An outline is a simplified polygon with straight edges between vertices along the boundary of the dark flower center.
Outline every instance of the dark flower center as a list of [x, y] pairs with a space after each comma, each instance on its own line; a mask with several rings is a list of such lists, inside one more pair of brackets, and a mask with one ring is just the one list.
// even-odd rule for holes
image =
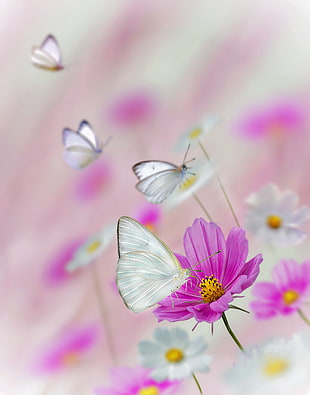
[[221, 283], [212, 275], [211, 276], [207, 276], [202, 279], [200, 284], [199, 285], [200, 289], [201, 287], [200, 293], [204, 302], [207, 303], [211, 303], [217, 300], [226, 293]]

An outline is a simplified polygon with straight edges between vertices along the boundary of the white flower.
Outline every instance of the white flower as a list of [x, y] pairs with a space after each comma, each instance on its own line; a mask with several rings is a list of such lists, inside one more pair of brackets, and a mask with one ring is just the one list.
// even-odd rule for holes
[[197, 191], [206, 183], [211, 179], [214, 174], [214, 171], [209, 161], [205, 160], [201, 162], [195, 160], [194, 164], [190, 168], [190, 172], [186, 177], [185, 181], [178, 187], [164, 204], [164, 207], [169, 209], [176, 206], [188, 198], [193, 196], [193, 194]]
[[226, 376], [230, 386], [234, 388], [234, 394], [261, 395], [270, 395], [279, 394], [284, 395], [301, 394], [306, 394], [305, 389], [309, 390], [310, 384], [309, 366], [310, 362], [310, 339], [308, 334], [296, 334], [290, 339], [276, 339], [268, 342], [259, 347], [253, 348], [240, 356], [239, 360], [231, 371]]
[[298, 202], [298, 197], [294, 192], [287, 190], [281, 193], [277, 187], [272, 184], [268, 184], [255, 194], [251, 195], [246, 201], [249, 208], [246, 220], [246, 228], [252, 232], [258, 238], [264, 242], [276, 245], [294, 245], [303, 241], [306, 236], [305, 232], [298, 227], [306, 222], [310, 215], [310, 210], [304, 206], [296, 210], [295, 207]]
[[201, 122], [196, 124], [180, 136], [175, 147], [176, 151], [181, 151], [187, 148], [190, 142], [192, 144], [198, 142], [203, 136], [211, 131], [219, 121], [220, 118], [217, 116], [209, 116], [201, 121]]
[[115, 231], [115, 226], [110, 224], [105, 227], [102, 232], [96, 234], [90, 237], [81, 247], [77, 249], [71, 261], [66, 264], [66, 270], [70, 272], [85, 266], [89, 264], [98, 256], [104, 251], [112, 239], [113, 235]]
[[156, 380], [161, 381], [167, 378], [170, 380], [179, 380], [191, 376], [194, 371], [201, 371], [205, 372], [209, 370], [209, 367], [212, 357], [204, 353], [207, 345], [204, 339], [200, 336], [190, 340], [187, 332], [179, 328], [174, 328], [170, 330], [163, 328], [158, 328], [154, 330], [154, 335], [155, 342], [145, 341], [139, 343], [138, 346], [140, 353], [142, 366], [153, 369], [150, 376]]

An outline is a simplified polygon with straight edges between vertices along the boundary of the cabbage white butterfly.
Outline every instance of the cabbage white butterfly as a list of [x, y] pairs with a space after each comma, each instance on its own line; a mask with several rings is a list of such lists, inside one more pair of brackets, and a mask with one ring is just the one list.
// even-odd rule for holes
[[116, 275], [116, 281], [119, 292], [126, 306], [132, 311], [136, 313], [140, 312], [154, 305], [175, 291], [185, 283], [191, 272], [191, 269], [183, 269], [174, 254], [168, 246], [144, 226], [132, 218], [123, 215], [119, 220], [117, 228], [118, 248], [119, 259], [117, 264]]
[[33, 46], [31, 56], [32, 63], [36, 66], [45, 69], [53, 71], [59, 70], [63, 69], [60, 51], [57, 41], [53, 35], [48, 35], [44, 40], [41, 46]]
[[173, 193], [177, 186], [181, 185], [184, 181], [188, 173], [189, 175], [189, 170], [185, 163], [185, 159], [189, 149], [190, 145], [189, 145], [185, 154], [183, 162], [179, 167], [169, 162], [154, 160], [145, 161], [139, 162], [131, 168], [139, 180], [135, 187], [146, 196], [145, 197], [149, 202], [157, 204], [161, 203], [169, 197]]
[[[63, 131], [63, 143], [65, 147], [64, 158], [70, 167], [77, 169], [81, 169], [87, 166], [91, 163], [98, 158], [98, 157], [102, 152], [102, 148], [89, 123], [84, 119], [80, 124], [78, 131], [76, 132], [70, 129], [66, 128]], [[109, 138], [105, 144], [106, 145], [109, 140]]]

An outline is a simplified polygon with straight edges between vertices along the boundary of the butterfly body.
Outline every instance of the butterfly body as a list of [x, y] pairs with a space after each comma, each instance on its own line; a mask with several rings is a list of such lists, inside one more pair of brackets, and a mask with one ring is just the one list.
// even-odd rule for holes
[[136, 187], [140, 192], [144, 194], [147, 200], [152, 203], [159, 204], [166, 200], [174, 191], [177, 187], [183, 183], [188, 173], [188, 167], [184, 164], [177, 166], [169, 162], [153, 160], [149, 161], [143, 161], [136, 164], [131, 168], [137, 177], [138, 177], [139, 181], [136, 185]]
[[138, 313], [154, 305], [175, 291], [185, 283], [190, 274], [190, 270], [182, 268], [178, 260], [168, 246], [150, 231], [138, 222], [132, 218], [123, 216], [119, 219], [117, 232], [118, 238], [118, 248], [119, 258], [116, 271], [117, 275], [116, 280], [120, 294], [126, 306], [132, 311]]
[[48, 35], [44, 40], [41, 46], [33, 46], [31, 56], [32, 63], [37, 67], [53, 71], [64, 69], [63, 68], [60, 51], [57, 41], [53, 35]]
[[63, 143], [65, 147], [64, 158], [70, 167], [77, 169], [81, 169], [87, 166], [93, 162], [99, 157], [102, 152], [102, 148], [89, 123], [85, 120], [80, 123], [78, 131], [76, 132], [70, 129], [66, 128], [63, 131]]

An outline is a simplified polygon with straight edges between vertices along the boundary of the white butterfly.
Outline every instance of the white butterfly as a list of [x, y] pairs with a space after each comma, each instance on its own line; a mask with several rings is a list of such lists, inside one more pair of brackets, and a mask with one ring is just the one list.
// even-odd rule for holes
[[[78, 169], [84, 168], [97, 159], [102, 152], [102, 148], [89, 123], [85, 120], [80, 123], [78, 131], [76, 132], [67, 128], [63, 129], [63, 143], [65, 147], [64, 158], [68, 165], [73, 168]], [[104, 144], [106, 145], [108, 141]]]
[[32, 63], [36, 66], [45, 69], [53, 71], [64, 69], [63, 68], [60, 51], [57, 41], [53, 35], [48, 35], [44, 40], [41, 46], [33, 46], [31, 56]]
[[139, 181], [136, 185], [136, 188], [145, 195], [145, 197], [149, 202], [157, 204], [161, 203], [169, 197], [173, 193], [177, 186], [181, 185], [184, 181], [186, 177], [190, 172], [184, 161], [189, 148], [189, 145], [182, 164], [183, 165], [177, 166], [169, 162], [154, 160], [140, 162], [134, 165], [132, 169], [136, 176], [138, 177]]
[[140, 312], [154, 305], [175, 291], [185, 283], [191, 272], [191, 269], [183, 269], [174, 254], [167, 245], [141, 224], [132, 218], [124, 216], [119, 219], [117, 229], [119, 258], [116, 271], [116, 281], [121, 296], [126, 306], [132, 311], [136, 313]]

